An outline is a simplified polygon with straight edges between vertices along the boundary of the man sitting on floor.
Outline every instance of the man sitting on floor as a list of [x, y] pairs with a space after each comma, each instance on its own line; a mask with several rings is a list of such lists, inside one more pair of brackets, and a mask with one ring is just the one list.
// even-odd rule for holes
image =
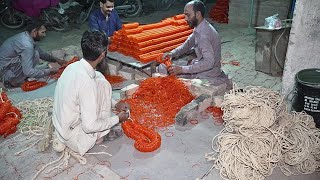
[[170, 74], [178, 75], [180, 77], [191, 79], [204, 79], [209, 81], [212, 85], [217, 86], [226, 83], [228, 88], [232, 88], [232, 84], [228, 77], [221, 69], [221, 41], [219, 36], [217, 32], [213, 26], [209, 22], [204, 19], [205, 9], [203, 2], [195, 0], [187, 3], [184, 9], [185, 19], [191, 28], [195, 28], [193, 32], [183, 44], [170, 52], [165, 54], [163, 58], [171, 57], [178, 57], [184, 54], [193, 48], [194, 48], [196, 54], [196, 58], [192, 60], [185, 66], [180, 66], [174, 65], [168, 68], [168, 71], [163, 63], [159, 65], [159, 72], [165, 74], [169, 73]]
[[[82, 155], [83, 155], [96, 144], [100, 143], [105, 135], [106, 135], [110, 132], [110, 128], [120, 122], [121, 123], [128, 119], [128, 114], [129, 106], [125, 103], [116, 103], [112, 98], [112, 89], [110, 84], [101, 73], [95, 70], [96, 66], [104, 60], [107, 52], [106, 49], [108, 42], [104, 35], [98, 31], [92, 32], [85, 31], [81, 40], [81, 46], [83, 54], [83, 59], [68, 66], [62, 74], [57, 83], [54, 96], [53, 117], [53, 124], [55, 128], [55, 135], [58, 141], [72, 150]], [[115, 107], [120, 113], [116, 116], [112, 116], [111, 107]]]
[[44, 52], [37, 46], [35, 42], [40, 40], [46, 36], [46, 28], [43, 21], [38, 20], [29, 22], [26, 31], [18, 34], [8, 39], [1, 45], [0, 50], [0, 77], [2, 81], [6, 87], [15, 87], [19, 86], [28, 78], [41, 78], [47, 76], [47, 75], [56, 73], [58, 69], [56, 68], [39, 69], [35, 67], [40, 60], [40, 59], [51, 62], [56, 62], [61, 65], [65, 63], [65, 61], [57, 59], [49, 54]]

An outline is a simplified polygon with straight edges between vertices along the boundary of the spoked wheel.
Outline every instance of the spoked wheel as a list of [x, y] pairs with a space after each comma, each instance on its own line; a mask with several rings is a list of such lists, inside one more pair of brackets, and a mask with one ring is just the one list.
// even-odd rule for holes
[[84, 7], [81, 12], [79, 16], [78, 23], [81, 24], [85, 23], [89, 17], [90, 13], [92, 10], [94, 6], [94, 3], [90, 3], [92, 4], [88, 7]]
[[174, 1], [175, 0], [157, 0], [157, 9], [162, 10], [168, 10], [172, 5]]
[[49, 26], [56, 31], [67, 31], [68, 29], [69, 24], [68, 24], [67, 20], [63, 19], [65, 18], [61, 16], [57, 11], [53, 10], [48, 10], [50, 11], [46, 11], [46, 16], [48, 23], [49, 21]]
[[141, 0], [126, 0], [124, 4], [122, 5], [132, 5], [130, 6], [132, 7], [125, 11], [125, 13], [123, 15], [126, 17], [134, 17], [139, 15], [142, 10], [142, 4]]
[[0, 21], [3, 26], [10, 29], [17, 29], [22, 28], [25, 24], [25, 20], [23, 16], [18, 12], [11, 12], [10, 10], [6, 10], [6, 11], [2, 13]]
[[[185, 1], [181, 1], [184, 2], [185, 4], [189, 2], [191, 0], [183, 0]], [[199, 0], [201, 1], [205, 4], [206, 4], [206, 0]]]

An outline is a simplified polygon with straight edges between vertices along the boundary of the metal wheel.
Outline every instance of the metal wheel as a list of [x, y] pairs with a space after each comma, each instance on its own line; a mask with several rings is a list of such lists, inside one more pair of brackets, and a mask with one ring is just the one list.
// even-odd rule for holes
[[95, 2], [96, 1], [93, 1], [90, 6], [89, 8], [83, 8], [79, 16], [78, 23], [81, 24], [85, 23], [89, 17], [90, 14], [94, 6]]
[[139, 15], [142, 10], [142, 4], [141, 0], [126, 0], [123, 5], [131, 5], [131, 9], [130, 7], [123, 15], [126, 17], [134, 17]]
[[10, 29], [17, 29], [22, 28], [25, 24], [25, 20], [22, 14], [18, 13], [20, 12], [11, 11], [7, 9], [6, 11], [1, 14], [0, 21], [3, 26]]
[[67, 31], [68, 29], [69, 24], [68, 23], [58, 12], [52, 9], [45, 12], [45, 17], [48, 22], [50, 27], [56, 31]]
[[157, 9], [160, 10], [168, 10], [172, 5], [174, 1], [175, 0], [157, 0]]

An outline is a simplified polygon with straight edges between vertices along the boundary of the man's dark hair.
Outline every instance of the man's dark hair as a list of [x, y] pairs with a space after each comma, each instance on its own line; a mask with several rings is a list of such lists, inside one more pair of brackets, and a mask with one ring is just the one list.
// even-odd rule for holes
[[107, 1], [114, 3], [114, 0], [104, 0], [100, 0], [101, 3], [105, 4], [106, 2]]
[[98, 31], [88, 32], [90, 31], [85, 31], [83, 34], [81, 41], [81, 46], [84, 59], [90, 61], [94, 61], [100, 56], [103, 51], [107, 51], [106, 50], [108, 43], [107, 37], [102, 33]]
[[200, 11], [201, 14], [204, 18], [205, 12], [205, 6], [203, 2], [199, 0], [194, 0], [193, 3], [193, 10], [196, 14], [197, 11]]
[[38, 19], [34, 19], [34, 20], [29, 21], [27, 25], [26, 30], [27, 31], [30, 33], [31, 33], [31, 31], [35, 29], [38, 30], [42, 27], [40, 26], [45, 26], [45, 24], [42, 20]]

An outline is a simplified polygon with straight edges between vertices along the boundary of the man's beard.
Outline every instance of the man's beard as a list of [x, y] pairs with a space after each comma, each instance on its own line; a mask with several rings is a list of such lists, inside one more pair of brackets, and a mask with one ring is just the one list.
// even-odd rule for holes
[[34, 41], [40, 41], [41, 39], [41, 38], [37, 32], [36, 38], [35, 36]]
[[197, 25], [198, 23], [198, 21], [195, 16], [191, 21], [187, 21], [188, 24], [190, 28], [195, 28]]
[[108, 67], [106, 66], [108, 66], [106, 62], [106, 58], [103, 58], [97, 65], [96, 69], [98, 70], [96, 71], [105, 71]]

